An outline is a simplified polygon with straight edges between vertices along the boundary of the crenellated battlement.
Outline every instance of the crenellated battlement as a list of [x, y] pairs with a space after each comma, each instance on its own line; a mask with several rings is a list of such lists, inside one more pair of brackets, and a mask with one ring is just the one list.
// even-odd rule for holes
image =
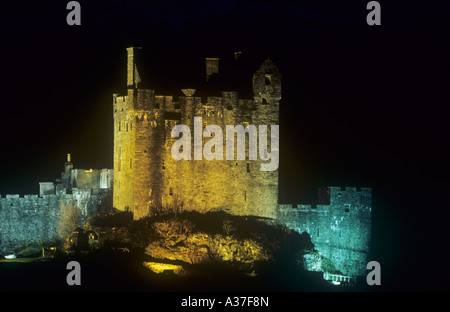
[[260, 109], [266, 109], [267, 105], [258, 104], [254, 99], [242, 99], [238, 98], [238, 92], [232, 91], [222, 91], [222, 97], [212, 96], [208, 96], [204, 103], [201, 97], [189, 96], [178, 96], [178, 101], [175, 101], [173, 96], [169, 95], [155, 95], [154, 90], [148, 89], [137, 89], [135, 90], [128, 90], [128, 95], [120, 97], [117, 93], [113, 95], [113, 103], [114, 113], [119, 113], [131, 111], [141, 115], [151, 112], [150, 116], [158, 115], [163, 117], [165, 112], [178, 112], [183, 115], [180, 119], [189, 119], [193, 112], [198, 116], [208, 117], [210, 111], [215, 110], [223, 112], [236, 110], [241, 111], [254, 111]]
[[371, 188], [365, 187], [341, 187], [331, 186], [333, 187], [321, 188], [318, 190], [319, 196], [319, 203], [324, 204], [328, 204], [341, 208], [350, 209], [356, 207], [360, 209], [371, 209], [371, 202], [372, 192]]

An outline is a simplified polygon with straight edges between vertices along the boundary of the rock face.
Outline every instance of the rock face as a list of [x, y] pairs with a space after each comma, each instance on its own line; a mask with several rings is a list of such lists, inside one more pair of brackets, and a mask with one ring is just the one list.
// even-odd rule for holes
[[255, 218], [234, 216], [223, 213], [212, 213], [202, 214], [195, 212], [187, 212], [182, 214], [153, 217], [143, 220], [134, 221], [125, 217], [125, 222], [119, 217], [112, 215], [104, 217], [97, 217], [91, 218], [85, 227], [76, 229], [63, 246], [63, 250], [68, 253], [76, 251], [93, 252], [107, 249], [124, 250], [138, 249], [142, 250], [143, 265], [157, 272], [167, 270], [175, 272], [182, 272], [180, 266], [185, 267], [191, 265], [237, 264], [239, 268], [253, 268], [255, 263], [265, 263], [289, 260], [293, 264], [297, 264], [306, 251], [313, 247], [307, 234], [301, 235], [278, 225], [271, 225], [263, 220]]
[[225, 262], [234, 262], [251, 263], [257, 261], [268, 261], [274, 258], [260, 244], [250, 239], [238, 240], [231, 236], [226, 236], [218, 234], [214, 235], [210, 235], [205, 233], [194, 233], [188, 235], [182, 240], [163, 239], [149, 244], [145, 250], [146, 254], [154, 258], [159, 259], [179, 260], [191, 264], [196, 264], [220, 261]]

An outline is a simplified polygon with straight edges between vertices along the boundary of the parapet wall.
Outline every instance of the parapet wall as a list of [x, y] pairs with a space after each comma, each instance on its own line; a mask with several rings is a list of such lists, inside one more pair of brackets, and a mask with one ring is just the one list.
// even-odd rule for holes
[[328, 187], [327, 191], [329, 195], [329, 205], [278, 205], [278, 222], [300, 233], [307, 232], [310, 236], [312, 242], [322, 255], [331, 260], [335, 266], [342, 274], [350, 276], [360, 276], [365, 274], [368, 254], [370, 250], [371, 230], [371, 188], [363, 188], [359, 190], [352, 188]]
[[99, 212], [111, 202], [111, 192], [107, 191], [97, 195], [92, 194], [92, 190], [88, 189], [73, 189], [72, 194], [46, 195], [40, 197], [37, 195], [25, 195], [21, 197], [18, 195], [7, 195], [4, 197], [0, 197], [0, 255], [12, 254], [16, 252], [20, 249], [34, 243], [47, 244], [56, 241], [58, 237], [57, 228], [59, 219], [58, 214], [60, 210], [62, 202], [69, 204], [74, 204], [81, 210], [82, 222], [84, 224], [89, 216]]

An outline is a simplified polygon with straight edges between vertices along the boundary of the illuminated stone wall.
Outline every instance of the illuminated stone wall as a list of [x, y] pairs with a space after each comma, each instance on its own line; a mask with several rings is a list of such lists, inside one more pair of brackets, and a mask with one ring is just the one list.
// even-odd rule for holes
[[112, 189], [113, 169], [94, 170], [74, 169], [68, 154], [68, 160], [65, 164], [65, 170], [61, 173], [61, 177], [54, 182], [40, 182], [40, 195], [26, 195], [22, 197], [15, 195], [0, 196], [0, 255], [11, 254], [22, 248], [35, 243], [44, 245], [53, 242], [57, 239], [58, 214], [63, 201], [66, 205], [73, 205], [80, 209], [82, 225], [86, 222], [88, 217], [100, 212], [112, 206]]
[[71, 169], [70, 175], [71, 177], [71, 187], [81, 189], [91, 189], [95, 194], [99, 194], [105, 189], [111, 189], [113, 181], [113, 170], [109, 169], [93, 170], [95, 169], [84, 170], [86, 169]]
[[[258, 153], [258, 160], [236, 160], [236, 147], [234, 160], [225, 160], [225, 149], [226, 125], [245, 125], [268, 125], [279, 125], [279, 102], [281, 98], [281, 76], [278, 70], [270, 60], [266, 60], [253, 76], [254, 100], [239, 99], [237, 92], [223, 91], [221, 97], [208, 97], [205, 102], [189, 93], [185, 96], [181, 96], [176, 100], [171, 96], [155, 95], [154, 90], [129, 88], [126, 96], [113, 95], [114, 124], [114, 208], [133, 211], [135, 220], [151, 214], [154, 208], [163, 209], [180, 209], [201, 211], [223, 210], [236, 215], [254, 215], [266, 217], [275, 217], [278, 200], [278, 171], [261, 171], [261, 161]], [[217, 125], [222, 128], [224, 139], [224, 160], [174, 160], [171, 155], [171, 147], [177, 138], [171, 138], [171, 129], [179, 123], [190, 127], [192, 140], [194, 136], [194, 117], [202, 117], [203, 128], [208, 125]], [[135, 56], [128, 51], [128, 72], [135, 71], [135, 65], [131, 59]], [[246, 155], [248, 155], [248, 135], [246, 135]], [[203, 145], [211, 138], [203, 138]], [[192, 142], [192, 158], [194, 146]]]
[[330, 187], [321, 192], [320, 201], [330, 201], [325, 205], [279, 205], [279, 212], [278, 221], [290, 228], [300, 233], [307, 232], [311, 237], [311, 241], [324, 257], [328, 258], [342, 274], [352, 276], [360, 276], [365, 275], [368, 255], [370, 250], [371, 230], [371, 188], [365, 188], [357, 189], [353, 187]]
[[82, 223], [86, 222], [88, 217], [99, 212], [110, 204], [111, 200], [110, 192], [104, 192], [103, 194], [93, 195], [92, 190], [86, 189], [73, 189], [73, 194], [47, 195], [40, 197], [37, 195], [26, 195], [22, 197], [18, 195], [8, 195], [0, 198], [0, 255], [4, 255], [11, 254], [22, 248], [35, 243], [40, 244], [47, 244], [53, 242], [57, 239], [58, 213], [62, 202], [75, 205], [81, 210], [82, 218]]

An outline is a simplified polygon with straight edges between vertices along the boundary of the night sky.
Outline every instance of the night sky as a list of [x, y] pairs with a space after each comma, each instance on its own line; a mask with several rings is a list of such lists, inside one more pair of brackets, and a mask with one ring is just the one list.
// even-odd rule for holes
[[[265, 1], [123, 1], [108, 1], [81, 1], [81, 26], [67, 26], [66, 1], [39, 1], [2, 4], [1, 31], [2, 104], [0, 176], [0, 194], [39, 194], [38, 181], [54, 181], [63, 169], [66, 154], [71, 153], [75, 168], [112, 168], [113, 133], [112, 94], [126, 92], [126, 46], [143, 46], [143, 68], [139, 69], [143, 81], [159, 95], [181, 95], [179, 89], [194, 87], [204, 57], [232, 57], [234, 51], [242, 51], [245, 57], [261, 60], [270, 56], [283, 74], [283, 97], [281, 107], [280, 200], [285, 203], [314, 203], [317, 188], [325, 185], [373, 187], [374, 259], [381, 263], [383, 281], [391, 289], [441, 289], [447, 286], [438, 277], [440, 271], [445, 270], [448, 241], [446, 225], [449, 216], [448, 175], [448, 150], [450, 132], [448, 128], [450, 56], [448, 9], [421, 1], [381, 1], [381, 26], [367, 26], [367, 1]], [[250, 67], [249, 72], [247, 89], [251, 90], [251, 74], [258, 68]], [[424, 272], [420, 282], [411, 276], [412, 272]]]

